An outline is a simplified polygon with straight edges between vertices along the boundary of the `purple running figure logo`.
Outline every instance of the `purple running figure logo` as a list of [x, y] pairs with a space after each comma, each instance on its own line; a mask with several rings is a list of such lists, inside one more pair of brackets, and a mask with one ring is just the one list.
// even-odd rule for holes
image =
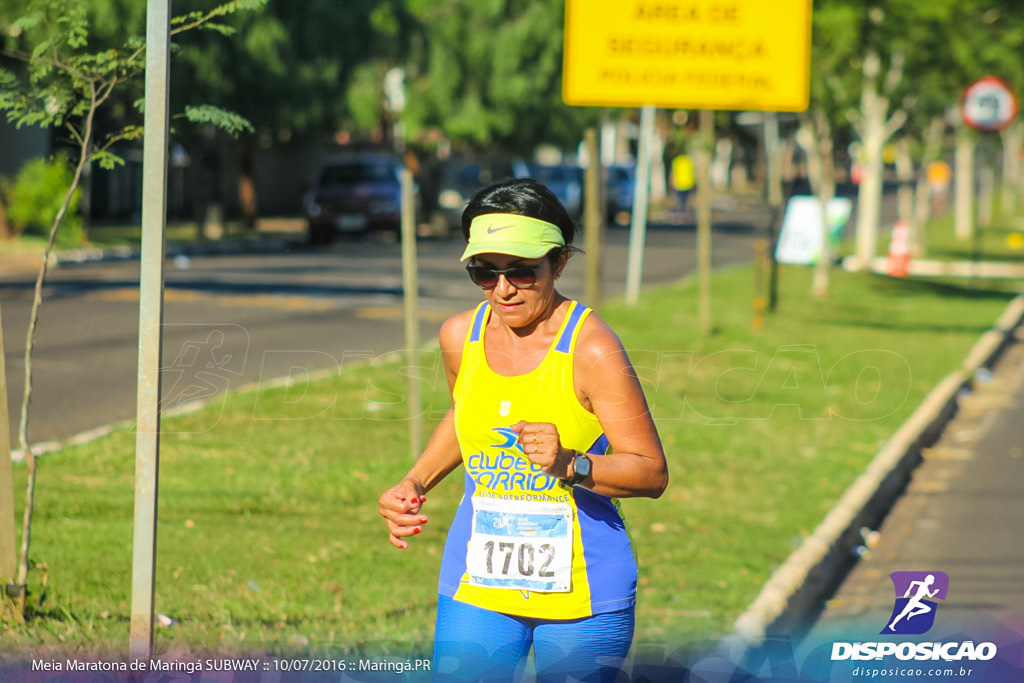
[[893, 634], [912, 635], [925, 633], [933, 627], [937, 605], [936, 600], [946, 600], [950, 578], [942, 571], [900, 571], [890, 574], [896, 596], [892, 613], [881, 634]]

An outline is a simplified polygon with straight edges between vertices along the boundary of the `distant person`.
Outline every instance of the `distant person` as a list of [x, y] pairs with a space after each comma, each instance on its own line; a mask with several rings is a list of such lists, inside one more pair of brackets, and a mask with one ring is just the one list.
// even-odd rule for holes
[[671, 181], [676, 194], [676, 200], [673, 212], [674, 222], [682, 222], [689, 210], [690, 197], [695, 185], [695, 176], [693, 162], [687, 154], [679, 154], [672, 159], [671, 166]]
[[448, 320], [441, 329], [440, 342], [453, 405], [406, 477], [379, 498], [393, 545], [405, 550], [430, 520], [422, 513], [426, 493], [462, 464], [465, 469], [465, 493], [448, 533], [440, 573], [433, 671], [442, 680], [518, 680], [532, 646], [538, 680], [614, 681], [629, 650], [634, 633], [637, 568], [617, 499], [636, 496], [659, 497], [669, 480], [664, 452], [636, 374], [616, 334], [585, 306], [560, 294], [554, 287], [573, 251], [574, 223], [554, 194], [537, 180], [522, 177], [483, 188], [471, 199], [461, 218], [468, 244], [462, 256], [471, 280], [482, 289], [485, 302]]

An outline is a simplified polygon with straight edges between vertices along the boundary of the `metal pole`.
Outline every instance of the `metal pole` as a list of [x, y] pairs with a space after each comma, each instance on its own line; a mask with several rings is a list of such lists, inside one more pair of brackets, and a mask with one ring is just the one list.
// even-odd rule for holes
[[421, 451], [422, 417], [422, 405], [419, 380], [414, 369], [419, 366], [418, 359], [420, 342], [419, 335], [418, 290], [415, 210], [412, 172], [406, 168], [401, 175], [402, 203], [402, 220], [401, 225], [404, 301], [405, 335], [409, 369], [407, 379], [409, 406], [410, 446], [412, 459], [416, 459]]
[[774, 112], [765, 112], [764, 130], [767, 170], [766, 176], [768, 201], [771, 211], [771, 218], [766, 229], [768, 281], [765, 305], [768, 311], [775, 311], [777, 305], [778, 275], [778, 265], [774, 256], [775, 241], [784, 215], [783, 163], [778, 114]]
[[170, 0], [148, 0], [143, 164], [142, 231], [137, 409], [137, 424], [131, 620], [129, 654], [136, 659], [149, 659], [153, 645], [153, 628], [160, 421], [160, 372], [162, 345], [168, 122]]
[[17, 566], [13, 478], [11, 460], [10, 424], [8, 408], [2, 318], [0, 314], [0, 590], [4, 590], [15, 581]]
[[584, 232], [586, 259], [585, 280], [585, 296], [588, 307], [599, 311], [602, 302], [601, 277], [601, 268], [603, 232], [602, 207], [606, 204], [600, 181], [601, 173], [601, 163], [598, 152], [597, 133], [592, 127], [585, 131], [585, 141], [588, 154], [588, 162], [585, 174], [585, 187]]
[[975, 161], [975, 151], [976, 145], [973, 133], [965, 127], [956, 136], [954, 183], [955, 200], [954, 231], [956, 238], [961, 241], [971, 239], [975, 231], [974, 213]]
[[628, 254], [626, 289], [626, 302], [634, 306], [638, 300], [642, 276], [642, 266], [645, 243], [651, 161], [650, 154], [653, 139], [655, 110], [654, 105], [643, 105], [641, 112], [633, 212]]

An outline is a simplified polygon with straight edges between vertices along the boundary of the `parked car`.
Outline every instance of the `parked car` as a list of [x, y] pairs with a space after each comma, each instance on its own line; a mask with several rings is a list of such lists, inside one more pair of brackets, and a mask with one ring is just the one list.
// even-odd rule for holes
[[606, 189], [605, 193], [606, 217], [608, 225], [626, 225], [630, 223], [633, 207], [635, 188], [635, 175], [633, 166], [615, 164], [606, 167]]
[[442, 218], [439, 222], [447, 235], [457, 234], [461, 229], [461, 217], [464, 209], [469, 200], [478, 189], [499, 181], [529, 175], [529, 170], [526, 164], [520, 160], [512, 158], [489, 158], [485, 159], [454, 159], [444, 162], [441, 172], [436, 202], [437, 206], [437, 214]]
[[399, 160], [384, 154], [354, 154], [329, 158], [320, 168], [304, 201], [305, 216], [308, 224], [308, 235], [310, 243], [319, 244], [331, 243], [338, 234], [365, 233], [369, 231], [384, 231], [399, 236], [401, 226], [401, 173], [403, 166]]
[[582, 203], [584, 172], [581, 167], [566, 164], [554, 165], [533, 164], [529, 165], [529, 176], [545, 184], [559, 199], [573, 218], [578, 220], [582, 214]]

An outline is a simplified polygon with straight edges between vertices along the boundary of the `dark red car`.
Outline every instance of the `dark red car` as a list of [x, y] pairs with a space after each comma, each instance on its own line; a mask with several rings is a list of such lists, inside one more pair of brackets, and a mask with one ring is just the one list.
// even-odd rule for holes
[[379, 231], [391, 233], [397, 237], [401, 227], [401, 163], [395, 158], [382, 154], [357, 154], [330, 158], [319, 170], [312, 187], [305, 197], [304, 205], [310, 243], [329, 244], [337, 235]]

